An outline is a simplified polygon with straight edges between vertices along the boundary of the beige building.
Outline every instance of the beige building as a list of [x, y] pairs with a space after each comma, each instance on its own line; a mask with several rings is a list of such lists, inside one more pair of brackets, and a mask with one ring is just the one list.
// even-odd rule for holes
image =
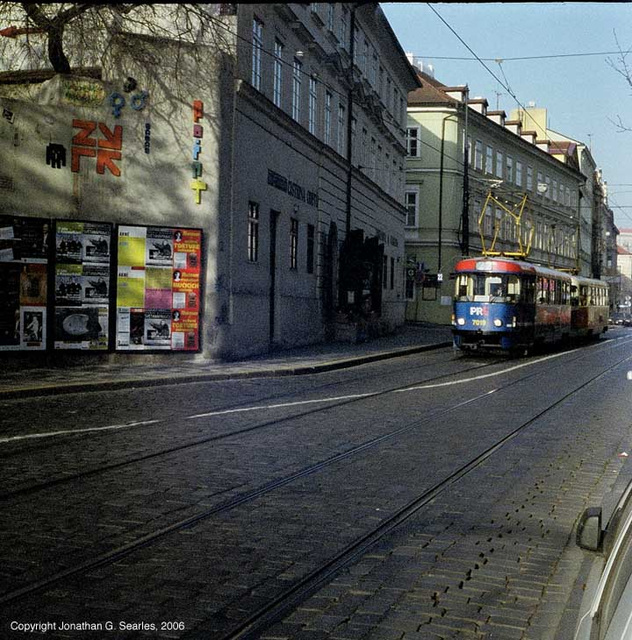
[[[423, 87], [410, 93], [408, 101], [406, 203], [408, 211], [406, 230], [407, 278], [407, 320], [450, 323], [453, 286], [450, 276], [457, 261], [465, 255], [479, 255], [484, 251], [491, 254], [528, 255], [529, 260], [560, 269], [577, 270], [579, 256], [577, 250], [580, 188], [584, 180], [576, 164], [563, 162], [551, 153], [551, 143], [535, 125], [527, 127], [518, 119], [508, 119], [505, 111], [491, 111], [485, 98], [470, 98], [467, 86], [448, 87], [422, 71], [420, 77]], [[466, 145], [468, 150], [466, 163], [464, 158]]]
[[[58, 245], [63, 234], [94, 240], [94, 227], [72, 232], [69, 222], [110, 224], [112, 249], [108, 257], [111, 291], [102, 297], [98, 314], [85, 299], [70, 300], [58, 290], [74, 269], [58, 270], [59, 246], [40, 258], [55, 275], [55, 291], [38, 302], [49, 340], [37, 349], [89, 348], [107, 351], [191, 351], [207, 357], [235, 358], [276, 348], [318, 342], [351, 328], [384, 332], [404, 323], [403, 275], [405, 210], [403, 206], [406, 108], [406, 94], [419, 83], [378, 4], [225, 4], [213, 22], [223, 37], [209, 41], [208, 33], [193, 34], [189, 44], [143, 34], [123, 16], [103, 65], [82, 74], [16, 73], [0, 75], [0, 154], [9, 160], [0, 167], [0, 192], [5, 228], [16, 234], [24, 221], [54, 228]], [[96, 313], [101, 327], [98, 340], [57, 340], [53, 319], [59, 315], [59, 327], [71, 327], [68, 315], [93, 318]], [[198, 296], [186, 334], [164, 314], [193, 299], [182, 285], [164, 283], [169, 268], [174, 275], [181, 260], [190, 290]], [[201, 247], [179, 245], [176, 233], [183, 229], [190, 235], [198, 229]], [[18, 314], [29, 306], [13, 291]], [[61, 316], [62, 303], [82, 309]], [[11, 256], [13, 278], [19, 278], [15, 253]], [[76, 269], [87, 271], [95, 270], [84, 261]], [[159, 249], [174, 257], [156, 256]], [[16, 350], [29, 341], [18, 339]]]

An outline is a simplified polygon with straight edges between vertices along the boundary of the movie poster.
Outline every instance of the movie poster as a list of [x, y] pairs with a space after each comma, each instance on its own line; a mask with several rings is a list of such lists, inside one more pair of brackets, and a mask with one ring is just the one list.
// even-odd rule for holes
[[130, 226], [121, 225], [118, 229], [117, 304], [116, 349], [121, 350], [150, 350], [199, 351], [200, 280], [202, 231], [197, 229]]
[[50, 220], [43, 218], [26, 218], [14, 216], [0, 215], [0, 350], [42, 350], [46, 349], [47, 316], [46, 311]]
[[55, 227], [54, 349], [108, 350], [108, 328], [111, 269], [111, 249], [112, 225], [108, 223], [69, 221], [57, 221]]

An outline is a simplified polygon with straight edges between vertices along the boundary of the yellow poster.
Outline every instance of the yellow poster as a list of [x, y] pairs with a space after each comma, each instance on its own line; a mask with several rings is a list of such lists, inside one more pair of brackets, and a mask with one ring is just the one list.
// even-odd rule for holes
[[144, 237], [139, 237], [119, 236], [118, 247], [118, 264], [122, 266], [141, 267], [145, 266], [145, 255], [146, 241]]
[[145, 306], [145, 274], [144, 270], [125, 269], [124, 267], [118, 269], [117, 286], [117, 307], [142, 308]]

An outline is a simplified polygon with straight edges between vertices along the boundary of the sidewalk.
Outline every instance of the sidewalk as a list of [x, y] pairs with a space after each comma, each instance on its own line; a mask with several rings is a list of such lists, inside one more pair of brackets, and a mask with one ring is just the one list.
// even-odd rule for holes
[[275, 352], [241, 361], [223, 362], [204, 360], [181, 362], [148, 364], [146, 356], [142, 365], [128, 362], [106, 363], [90, 361], [88, 354], [85, 364], [60, 367], [44, 367], [30, 366], [6, 368], [0, 374], [0, 399], [122, 388], [133, 386], [153, 386], [197, 381], [307, 374], [351, 367], [375, 361], [447, 346], [452, 344], [451, 326], [410, 323], [393, 334], [359, 344], [339, 342], [314, 345]]

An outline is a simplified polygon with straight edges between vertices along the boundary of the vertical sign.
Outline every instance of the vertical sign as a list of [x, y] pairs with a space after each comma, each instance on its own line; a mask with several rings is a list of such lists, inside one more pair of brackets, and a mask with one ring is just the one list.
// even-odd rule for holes
[[118, 239], [116, 349], [121, 350], [156, 350], [199, 351], [200, 271], [202, 232], [196, 229], [132, 226], [118, 226]]
[[61, 349], [108, 350], [108, 331], [112, 225], [108, 223], [97, 223], [73, 221], [56, 221], [55, 233], [54, 348]]
[[14, 216], [0, 215], [0, 350], [44, 350], [46, 347], [48, 252], [50, 221], [44, 218], [26, 218]]

